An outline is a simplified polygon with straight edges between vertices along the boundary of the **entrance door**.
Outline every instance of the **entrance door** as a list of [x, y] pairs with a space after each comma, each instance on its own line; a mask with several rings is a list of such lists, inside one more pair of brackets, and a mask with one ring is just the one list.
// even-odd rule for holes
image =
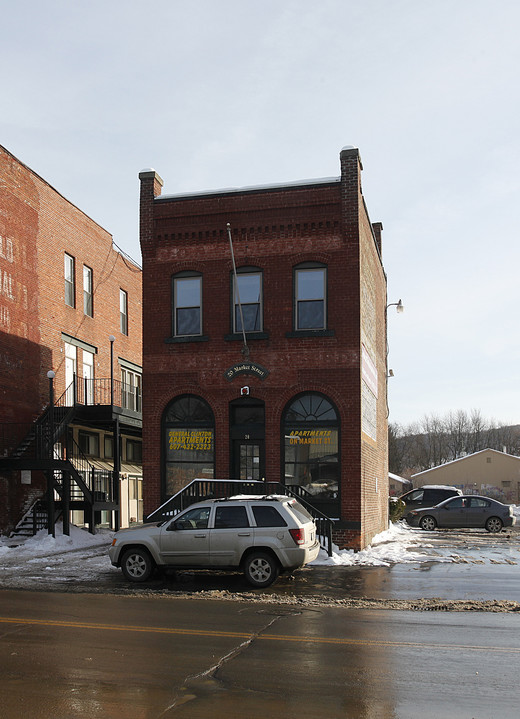
[[248, 396], [230, 402], [230, 437], [231, 459], [230, 464], [231, 478], [244, 481], [257, 481], [265, 478], [265, 407], [263, 401]]
[[234, 440], [233, 445], [233, 453], [234, 467], [233, 478], [243, 480], [254, 480], [256, 481], [264, 479], [265, 474], [264, 465], [264, 440]]

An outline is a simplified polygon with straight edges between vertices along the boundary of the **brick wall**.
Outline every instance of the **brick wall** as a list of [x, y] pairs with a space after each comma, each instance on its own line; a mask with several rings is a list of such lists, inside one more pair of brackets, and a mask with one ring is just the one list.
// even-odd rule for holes
[[[57, 399], [65, 389], [65, 359], [63, 333], [96, 348], [94, 377], [110, 378], [110, 335], [114, 335], [114, 375], [118, 378], [118, 357], [140, 366], [142, 341], [142, 274], [140, 268], [113, 248], [111, 235], [4, 148], [0, 146], [0, 343], [0, 405], [2, 409], [2, 423], [26, 423], [36, 418], [47, 404], [49, 397], [48, 370], [55, 371], [55, 394]], [[68, 307], [64, 300], [64, 252], [75, 259], [76, 307]], [[23, 504], [24, 488], [17, 477], [3, 477], [4, 492], [0, 486], [0, 507], [9, 485], [11, 514], [14, 506]], [[83, 265], [90, 267], [93, 273], [94, 317], [85, 316], [83, 309]], [[129, 323], [128, 337], [120, 333], [119, 289], [127, 291]], [[82, 376], [82, 351], [77, 352], [77, 375]]]
[[[161, 417], [170, 400], [185, 393], [203, 396], [215, 414], [216, 477], [230, 477], [229, 403], [238, 397], [241, 385], [250, 386], [250, 396], [265, 402], [266, 477], [278, 482], [283, 477], [280, 438], [281, 415], [288, 402], [300, 392], [322, 392], [336, 405], [341, 419], [341, 522], [337, 540], [360, 549], [385, 522], [381, 499], [385, 485], [386, 437], [384, 433], [386, 418], [385, 396], [386, 386], [384, 325], [385, 281], [376, 238], [369, 222], [361, 192], [359, 152], [352, 148], [340, 153], [341, 178], [325, 182], [182, 197], [159, 196], [161, 182], [153, 171], [141, 175], [141, 243], [143, 255], [144, 338], [143, 464], [145, 484], [145, 515], [164, 501], [161, 485]], [[263, 270], [265, 338], [249, 341], [250, 359], [271, 371], [265, 381], [251, 375], [237, 377], [228, 383], [223, 372], [241, 359], [242, 340], [229, 341], [232, 263], [226, 226], [230, 222], [237, 266], [256, 266]], [[287, 337], [293, 326], [293, 266], [304, 261], [318, 261], [328, 266], [328, 325], [333, 336]], [[172, 333], [171, 276], [185, 269], [203, 273], [203, 333], [208, 341], [168, 343]], [[377, 439], [362, 439], [361, 364], [361, 313], [370, 313], [373, 361], [377, 367], [379, 388], [376, 412]], [[373, 307], [364, 307], [361, 286], [369, 287]], [[364, 279], [362, 262], [367, 264], [368, 279]]]

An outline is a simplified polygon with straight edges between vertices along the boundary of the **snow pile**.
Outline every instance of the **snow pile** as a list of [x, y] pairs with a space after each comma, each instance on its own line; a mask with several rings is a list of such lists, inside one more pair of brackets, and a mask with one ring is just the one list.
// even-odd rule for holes
[[114, 533], [108, 530], [98, 530], [94, 536], [89, 532], [74, 525], [70, 525], [70, 536], [63, 535], [63, 524], [57, 523], [55, 530], [56, 537], [49, 535], [46, 529], [40, 531], [35, 535], [26, 539], [17, 537], [13, 539], [5, 537], [0, 537], [0, 556], [4, 557], [15, 549], [17, 556], [23, 555], [32, 556], [42, 556], [83, 549], [98, 545], [109, 545]]
[[410, 563], [428, 561], [452, 561], [451, 557], [435, 556], [413, 551], [417, 544], [421, 543], [421, 548], [425, 548], [424, 537], [403, 523], [394, 523], [386, 530], [375, 536], [368, 547], [358, 552], [347, 549], [341, 550], [334, 544], [331, 558], [322, 548], [318, 557], [311, 565], [334, 566], [342, 565], [347, 566], [359, 565], [370, 566], [390, 566], [397, 563]]

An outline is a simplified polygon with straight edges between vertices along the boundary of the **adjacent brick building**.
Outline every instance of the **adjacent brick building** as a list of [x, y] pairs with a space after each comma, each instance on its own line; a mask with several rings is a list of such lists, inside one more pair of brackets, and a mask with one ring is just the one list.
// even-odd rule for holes
[[[59, 435], [56, 414], [54, 427], [55, 455], [61, 452], [60, 462], [66, 458], [67, 437], [82, 448], [90, 466], [108, 475], [113, 465], [113, 419], [119, 417], [123, 463], [127, 462], [127, 442], [134, 478], [140, 477], [141, 416], [140, 404], [141, 350], [141, 268], [113, 247], [112, 236], [7, 150], [0, 147], [0, 433], [2, 462], [0, 466], [0, 531], [10, 531], [28, 508], [46, 492], [46, 480], [34, 451], [23, 458], [17, 447], [27, 433], [29, 424], [39, 421], [50, 400], [49, 370], [54, 372], [53, 389], [57, 405], [75, 406]], [[107, 511], [112, 504], [97, 503], [96, 512]], [[102, 491], [97, 486], [96, 498]]]
[[[145, 388], [143, 411], [145, 515], [196, 478], [267, 479], [297, 489], [317, 507], [336, 520], [334, 532], [337, 544], [360, 549], [387, 526], [388, 471], [387, 460], [386, 279], [381, 256], [381, 224], [370, 223], [361, 188], [361, 161], [357, 148], [345, 148], [340, 153], [341, 176], [281, 185], [181, 195], [161, 195], [163, 181], [153, 169], [141, 172], [140, 237], [143, 260], [143, 364]], [[237, 274], [235, 283], [228, 222]]]

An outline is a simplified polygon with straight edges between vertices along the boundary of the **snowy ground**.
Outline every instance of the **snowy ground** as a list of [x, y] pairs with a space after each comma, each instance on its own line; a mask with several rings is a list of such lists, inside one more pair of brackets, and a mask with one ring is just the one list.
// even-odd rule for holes
[[[427, 562], [513, 564], [520, 563], [520, 533], [517, 528], [494, 536], [480, 530], [463, 530], [463, 534], [456, 531], [427, 533], [399, 522], [375, 537], [370, 547], [357, 553], [351, 550], [335, 550], [330, 558], [322, 551], [312, 566], [326, 567], [349, 566], [388, 566], [413, 563], [419, 565]], [[107, 551], [114, 533], [103, 529], [94, 536], [72, 525], [70, 536], [64, 536], [58, 524], [55, 538], [42, 531], [33, 537], [22, 541], [0, 537], [0, 565], [3, 588], [15, 587], [38, 589], [59, 585], [71, 587], [76, 582], [84, 582], [108, 579], [111, 572], [120, 575], [120, 571], [110, 565]], [[520, 525], [520, 507], [516, 507], [516, 511]]]

